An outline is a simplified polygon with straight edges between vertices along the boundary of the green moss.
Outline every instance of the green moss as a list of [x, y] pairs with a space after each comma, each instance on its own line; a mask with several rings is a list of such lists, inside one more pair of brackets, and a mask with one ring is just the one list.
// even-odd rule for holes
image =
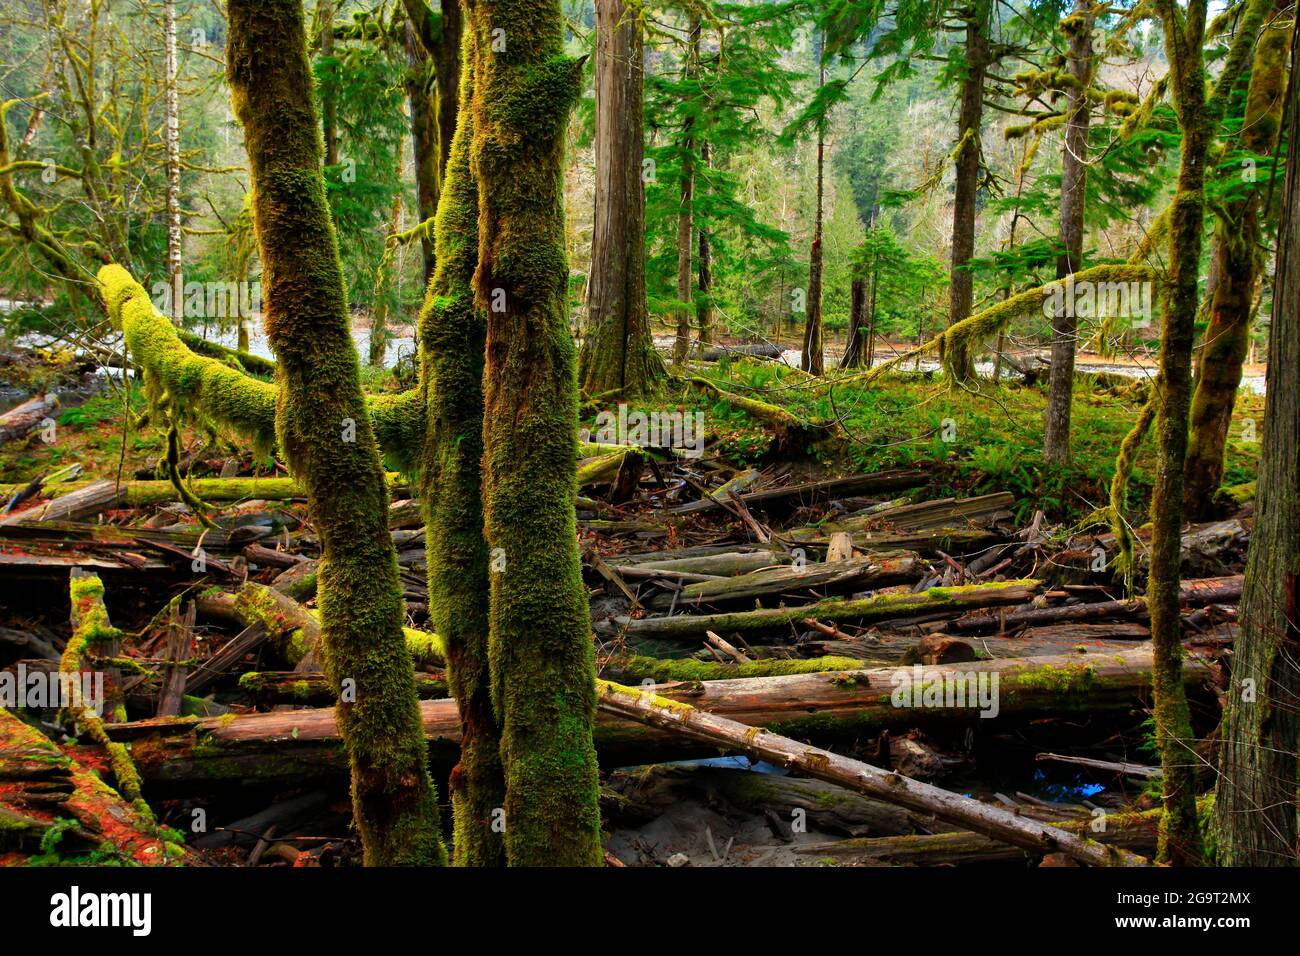
[[651, 680], [657, 683], [716, 680], [853, 670], [867, 666], [866, 662], [851, 658], [831, 657], [786, 660], [780, 659], [766, 659], [738, 664], [730, 664], [692, 659], [669, 660], [638, 656], [609, 661], [606, 666], [624, 682]]
[[354, 821], [361, 835], [367, 865], [439, 864], [446, 861], [409, 655], [402, 629], [404, 606], [394, 547], [387, 525], [388, 497], [373, 426], [361, 391], [359, 363], [352, 337], [335, 234], [325, 196], [320, 136], [307, 57], [302, 8], [298, 0], [230, 0], [227, 70], [235, 113], [243, 124], [252, 175], [256, 232], [268, 286], [265, 296], [266, 331], [277, 360], [275, 432], [291, 469], [308, 491], [310, 517], [323, 545], [318, 584], [324, 670], [337, 693], [343, 679], [355, 681], [355, 703], [340, 702], [335, 710], [351, 765]]

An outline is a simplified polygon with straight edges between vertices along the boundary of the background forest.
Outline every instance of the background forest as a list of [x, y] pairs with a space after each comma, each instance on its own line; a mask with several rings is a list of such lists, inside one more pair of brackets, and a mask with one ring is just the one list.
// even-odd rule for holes
[[[346, 753], [355, 839], [275, 851], [295, 866], [355, 855], [368, 864], [681, 865], [613, 824], [672, 802], [608, 777], [610, 766], [642, 766], [674, 732], [955, 827], [973, 839], [1093, 866], [1297, 861], [1294, 600], [1300, 555], [1295, 433], [1294, 241], [1294, 8], [1285, 1], [691, 0], [9, 0], [0, 12], [0, 459], [3, 562], [36, 588], [0, 638], [65, 675], [95, 663], [110, 672], [107, 713], [60, 707], [56, 721], [103, 758], [148, 847], [170, 860], [240, 842], [174, 831], [192, 804], [151, 791], [258, 776], [277, 827], [302, 810], [260, 747], [285, 744], [305, 777], [335, 786]], [[911, 735], [871, 688], [887, 667], [968, 664], [1011, 681], [1008, 714], [1035, 728], [997, 757], [955, 726]], [[992, 789], [1043, 759], [1109, 777], [1066, 787], [1078, 803]], [[975, 848], [833, 846], [853, 861], [950, 862]], [[851, 717], [782, 711], [800, 693], [842, 695]], [[783, 813], [750, 798], [746, 811], [779, 843], [798, 843]], [[31, 817], [14, 845], [57, 859], [49, 821]], [[873, 838], [921, 839], [912, 824], [866, 809]], [[1093, 841], [1085, 817], [1097, 792], [1120, 829]], [[1098, 742], [1061, 716], [1098, 711], [1110, 722]], [[256, 806], [222, 793], [210, 805], [228, 821]], [[730, 690], [701, 689], [718, 678], [792, 681]], [[602, 730], [596, 712], [638, 725], [623, 738]], [[238, 626], [194, 657], [191, 639]], [[687, 707], [678, 681], [699, 683], [704, 699]], [[47, 618], [70, 598], [72, 632]], [[811, 746], [851, 740], [852, 758]]]

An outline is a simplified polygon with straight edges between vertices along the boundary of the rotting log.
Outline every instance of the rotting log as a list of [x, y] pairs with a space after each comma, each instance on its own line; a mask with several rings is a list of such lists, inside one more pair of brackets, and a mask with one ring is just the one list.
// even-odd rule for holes
[[1080, 836], [943, 789], [876, 768], [871, 765], [669, 699], [605, 681], [597, 681], [601, 709], [711, 744], [800, 771], [807, 775], [921, 813], [925, 813], [1010, 844], [1038, 852], [1062, 852], [1081, 863], [1097, 866], [1147, 866], [1146, 858]]
[[52, 393], [33, 397], [0, 415], [0, 445], [19, 438], [40, 426], [57, 408], [59, 403], [56, 395]]
[[898, 551], [835, 562], [786, 566], [752, 572], [745, 575], [688, 584], [674, 595], [659, 595], [645, 603], [648, 608], [664, 609], [674, 604], [680, 610], [693, 605], [723, 604], [816, 589], [821, 592], [838, 593], [871, 589], [917, 580], [924, 568], [920, 557], [912, 552]]
[[[842, 864], [863, 865], [906, 865], [945, 866], [996, 863], [1021, 863], [1052, 850], [1031, 851], [973, 832], [964, 830], [952, 832], [851, 838], [831, 843], [806, 844], [794, 848], [794, 853], [828, 858]], [[1156, 851], [1159, 811], [1106, 813], [1104, 829], [1094, 829], [1094, 818], [1053, 822], [1057, 829], [1148, 858]]]
[[[898, 730], [956, 721], [984, 725], [975, 708], [895, 707], [891, 696], [903, 681], [931, 682], [960, 674], [998, 674], [998, 716], [986, 720], [1058, 718], [1074, 715], [1127, 717], [1149, 693], [1151, 660], [1149, 644], [1119, 653], [1066, 655], [913, 668], [884, 668], [655, 686], [656, 693], [755, 726], [765, 726], [778, 733], [828, 744], [875, 738], [882, 729]], [[202, 719], [156, 719], [108, 726], [111, 739], [130, 743], [135, 764], [150, 785], [187, 785], [197, 780], [233, 782], [262, 780], [271, 783], [337, 778], [346, 767], [332, 707]], [[597, 720], [596, 745], [603, 764], [610, 767], [709, 755], [717, 749], [602, 713]], [[459, 756], [460, 722], [454, 699], [421, 701], [420, 709], [433, 760], [451, 767]], [[1188, 687], [1197, 687], [1211, 677], [1211, 664], [1190, 656], [1184, 668]]]
[[920, 614], [940, 612], [955, 615], [968, 610], [992, 606], [1022, 604], [1032, 599], [1040, 584], [1030, 579], [986, 584], [931, 588], [919, 593], [885, 593], [862, 599], [829, 599], [802, 606], [704, 615], [682, 615], [636, 619], [621, 616], [613, 618], [613, 624], [631, 637], [676, 640], [695, 640], [709, 630], [721, 633], [738, 632], [749, 634], [788, 630], [807, 618], [819, 620], [863, 624]]
[[60, 839], [60, 851], [68, 856], [109, 847], [120, 861], [140, 865], [166, 865], [187, 862], [190, 853], [185, 847], [167, 842], [154, 823], [124, 799], [100, 778], [108, 769], [102, 759], [94, 760], [86, 748], [77, 748], [83, 759], [73, 759], [46, 737], [7, 710], [0, 707], [0, 866], [25, 862], [29, 854], [38, 854], [43, 836], [60, 820], [72, 819], [77, 824]]

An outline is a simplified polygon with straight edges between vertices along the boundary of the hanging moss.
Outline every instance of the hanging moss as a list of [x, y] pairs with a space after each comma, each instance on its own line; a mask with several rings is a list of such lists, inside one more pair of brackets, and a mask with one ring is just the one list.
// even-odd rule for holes
[[469, 160], [477, 181], [479, 202], [476, 297], [487, 318], [484, 419], [483, 496], [486, 540], [490, 551], [490, 653], [493, 699], [502, 727], [501, 751], [506, 783], [505, 840], [510, 865], [601, 865], [597, 767], [592, 735], [595, 708], [593, 651], [587, 597], [582, 583], [574, 514], [577, 408], [575, 351], [568, 324], [563, 198], [563, 132], [581, 87], [581, 63], [563, 55], [564, 19], [558, 0], [475, 0], [468, 25], [474, 36], [473, 134]]
[[459, 707], [462, 734], [460, 759], [450, 777], [454, 827], [454, 863], [468, 866], [499, 866], [505, 863], [505, 842], [494, 822], [494, 811], [505, 806], [505, 784], [501, 762], [499, 729], [492, 705], [488, 647], [488, 552], [483, 530], [480, 463], [483, 449], [483, 381], [486, 318], [475, 302], [473, 283], [478, 251], [478, 193], [469, 165], [474, 78], [473, 31], [462, 33], [463, 64], [459, 95], [460, 115], [438, 204], [435, 252], [436, 266], [419, 319], [422, 377], [426, 408], [426, 430], [422, 438], [421, 500], [425, 510], [430, 612], [435, 627], [445, 640], [449, 688]]
[[243, 124], [253, 181], [254, 217], [266, 282], [266, 330], [277, 359], [277, 436], [291, 467], [308, 492], [310, 515], [323, 545], [318, 588], [325, 672], [337, 693], [343, 679], [355, 680], [355, 703], [340, 702], [335, 712], [351, 764], [354, 816], [368, 865], [440, 864], [446, 862], [409, 655], [402, 630], [404, 610], [395, 552], [387, 525], [388, 497], [373, 431], [361, 391], [358, 356], [351, 337], [337, 242], [325, 197], [321, 143], [306, 52], [302, 7], [299, 0], [230, 0], [227, 69], [235, 113]]

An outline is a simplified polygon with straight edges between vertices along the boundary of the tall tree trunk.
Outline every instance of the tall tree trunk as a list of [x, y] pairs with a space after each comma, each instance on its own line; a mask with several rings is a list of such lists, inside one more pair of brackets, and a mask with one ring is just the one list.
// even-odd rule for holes
[[[337, 125], [337, 102], [333, 93], [322, 97], [324, 153], [324, 165], [334, 166], [339, 164]], [[338, 0], [319, 0], [318, 13], [320, 21], [320, 46], [322, 57], [329, 58], [333, 56], [334, 36], [334, 17]]]
[[[955, 161], [955, 189], [953, 211], [949, 325], [954, 325], [970, 316], [973, 306], [973, 275], [966, 267], [974, 255], [978, 192], [981, 166], [981, 131], [985, 77], [990, 61], [989, 41], [984, 31], [987, 14], [987, 3], [978, 0], [966, 23], [965, 61], [967, 69], [962, 80], [958, 135], [958, 149]], [[966, 343], [950, 364], [959, 381], [967, 381], [975, 376], [974, 356]]]
[[[407, 58], [406, 90], [411, 113], [412, 141], [414, 151], [418, 209], [422, 222], [429, 222], [436, 214], [453, 138], [457, 127], [463, 17], [458, 0], [443, 0], [437, 14], [425, 0], [403, 0], [406, 22], [404, 40]], [[435, 268], [434, 252], [435, 241], [432, 229], [421, 235], [426, 283], [431, 279]]]
[[336, 711], [351, 763], [354, 816], [368, 865], [420, 865], [446, 862], [410, 659], [403, 632], [404, 608], [394, 546], [387, 526], [388, 498], [385, 477], [360, 385], [358, 356], [351, 336], [337, 242], [325, 197], [321, 140], [307, 55], [301, 0], [229, 0], [228, 78], [237, 115], [244, 126], [252, 176], [255, 221], [266, 283], [266, 330], [277, 359], [277, 435], [292, 469], [307, 489], [311, 519], [323, 546], [318, 588], [325, 670], [340, 700]]
[[624, 0], [598, 0], [596, 7], [597, 36], [595, 74], [596, 125], [595, 146], [596, 177], [591, 269], [587, 295], [588, 319], [579, 362], [583, 392], [593, 396], [616, 391], [632, 396], [646, 393], [663, 373], [663, 363], [654, 347], [646, 305], [645, 260], [643, 81], [643, 42], [636, 20], [628, 16]]
[[483, 495], [490, 584], [490, 654], [494, 703], [502, 728], [501, 752], [506, 782], [505, 839], [510, 865], [601, 865], [597, 764], [592, 738], [595, 707], [594, 651], [576, 537], [577, 396], [575, 351], [568, 321], [563, 195], [564, 132], [582, 85], [582, 65], [563, 54], [564, 20], [559, 0], [474, 0], [468, 15], [476, 49], [473, 107], [476, 124], [469, 158], [477, 179], [480, 208], [476, 300], [487, 316], [484, 424]]
[[[385, 235], [385, 243], [376, 274], [368, 342], [368, 364], [375, 368], [383, 368], [389, 340], [388, 317], [392, 295], [391, 291], [395, 274], [394, 257], [400, 253], [395, 244], [389, 241], [400, 231], [402, 204], [402, 194], [400, 188], [394, 195]], [[401, 177], [400, 149], [397, 175], [399, 182]]]
[[[713, 306], [711, 297], [712, 277], [711, 237], [709, 232], [702, 224], [697, 227], [698, 237], [698, 276], [699, 298], [697, 304], [697, 321], [701, 346], [706, 346], [712, 343]], [[706, 174], [710, 167], [711, 159], [709, 143], [702, 140], [700, 150], [701, 162]]]
[[[677, 308], [673, 363], [678, 366], [684, 363], [689, 353], [691, 337], [692, 261], [694, 160], [694, 117], [688, 116], [684, 122], [683, 132], [677, 243], [678, 256], [677, 297], [681, 304]], [[693, 16], [689, 23], [687, 57], [684, 76], [689, 80], [699, 75], [699, 47], [701, 27], [699, 16]]]
[[489, 554], [483, 531], [482, 486], [485, 314], [475, 303], [473, 279], [478, 259], [479, 205], [477, 183], [468, 163], [473, 134], [474, 33], [463, 31], [464, 66], [459, 79], [460, 123], [456, 128], [437, 215], [437, 270], [428, 288], [419, 323], [426, 429], [420, 473], [421, 499], [426, 509], [426, 545], [431, 617], [446, 647], [449, 689], [458, 704], [462, 737], [460, 759], [450, 776], [454, 834], [454, 863], [467, 866], [499, 866], [505, 863], [505, 842], [496, 818], [506, 804], [499, 729], [493, 706], [489, 662]]
[[[1092, 38], [1094, 13], [1092, 0], [1075, 0], [1072, 14], [1061, 23], [1069, 36], [1068, 73], [1076, 82], [1067, 89], [1067, 117], [1063, 152], [1060, 206], [1060, 237], [1062, 252], [1057, 261], [1056, 275], [1058, 280], [1082, 269], [1087, 168], [1088, 134], [1091, 112], [1089, 94], [1092, 78]], [[1072, 309], [1062, 309], [1053, 318], [1050, 378], [1044, 437], [1044, 460], [1049, 465], [1062, 465], [1069, 462], [1072, 400], [1077, 332], [1077, 322]]]
[[1171, 93], [1183, 138], [1176, 194], [1170, 211], [1169, 270], [1165, 284], [1159, 361], [1160, 391], [1155, 428], [1157, 440], [1157, 473], [1151, 508], [1153, 530], [1147, 598], [1151, 621], [1155, 733], [1163, 770], [1163, 814], [1159, 843], [1160, 861], [1193, 866], [1202, 862], [1202, 843], [1196, 807], [1195, 777], [1196, 761], [1188, 704], [1182, 681], [1182, 651], [1179, 591], [1183, 482], [1191, 388], [1190, 373], [1194, 327], [1198, 306], [1198, 273], [1202, 239], [1205, 167], [1212, 126], [1207, 120], [1203, 52], [1206, 0], [1191, 0], [1184, 14], [1174, 0], [1158, 0], [1167, 51], [1171, 54]]
[[851, 281], [851, 302], [849, 326], [845, 350], [841, 358], [840, 369], [858, 368], [862, 363], [864, 348], [864, 331], [866, 304], [865, 278], [855, 277]]
[[[1210, 318], [1203, 340], [1191, 412], [1191, 433], [1186, 470], [1186, 499], [1192, 518], [1207, 518], [1214, 509], [1216, 496], [1223, 479], [1227, 438], [1248, 347], [1262, 260], [1262, 234], [1260, 218], [1261, 186], [1227, 203], [1216, 221], [1213, 253], [1218, 279], [1211, 294]], [[1267, 157], [1276, 147], [1286, 83], [1286, 65], [1291, 38], [1291, 21], [1282, 5], [1275, 9], [1273, 21], [1265, 26], [1256, 47], [1240, 144], [1252, 153]]]
[[[1257, 486], [1257, 505], [1240, 610], [1241, 629], [1234, 647], [1232, 683], [1226, 697], [1215, 814], [1220, 864], [1231, 866], [1280, 866], [1300, 863], [1297, 816], [1300, 792], [1300, 712], [1294, 704], [1300, 699], [1300, 464], [1294, 443], [1300, 431], [1300, 171], [1293, 162], [1287, 165], [1278, 247], [1272, 328], [1270, 333], [1267, 394]], [[1299, 104], [1294, 88], [1290, 94], [1288, 156], [1300, 156]], [[1293, 76], [1300, 60], [1294, 45], [1290, 54]]]
[[[819, 122], [817, 129], [817, 163], [814, 231], [810, 251], [809, 276], [806, 305], [806, 315], [800, 365], [802, 370], [814, 375], [822, 375], [824, 371], [824, 356], [821, 301], [822, 297], [823, 263], [823, 215], [825, 136], [824, 123]], [[819, 90], [825, 85], [825, 68], [819, 59]]]
[[[441, 179], [438, 165], [439, 137], [435, 108], [436, 94], [429, 63], [429, 57], [420, 40], [416, 29], [408, 17], [404, 40], [407, 62], [405, 85], [411, 119], [411, 132], [416, 190], [417, 214], [423, 223], [435, 217], [439, 201]], [[425, 284], [433, 277], [435, 266], [435, 238], [427, 232], [420, 236]]]
[[180, 182], [181, 164], [180, 153], [177, 36], [175, 0], [166, 0], [164, 5], [165, 39], [166, 144], [167, 188], [166, 196], [168, 231], [167, 264], [168, 277], [171, 288], [171, 316], [177, 327], [183, 323], [183, 237], [180, 196]]

